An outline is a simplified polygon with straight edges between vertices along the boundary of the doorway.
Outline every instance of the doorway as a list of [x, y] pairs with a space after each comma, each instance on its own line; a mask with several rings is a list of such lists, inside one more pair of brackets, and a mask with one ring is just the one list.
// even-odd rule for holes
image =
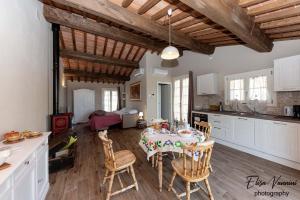
[[171, 83], [158, 83], [157, 88], [157, 118], [160, 119], [160, 118], [166, 120], [171, 121], [172, 119], [172, 94]]

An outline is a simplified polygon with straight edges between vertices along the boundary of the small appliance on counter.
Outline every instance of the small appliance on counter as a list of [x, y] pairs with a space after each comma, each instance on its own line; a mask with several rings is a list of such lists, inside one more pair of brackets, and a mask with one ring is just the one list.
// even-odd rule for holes
[[294, 111], [293, 106], [284, 106], [284, 116], [292, 116], [290, 117], [294, 116], [294, 114], [293, 109]]
[[293, 116], [296, 118], [300, 118], [300, 105], [293, 105]]

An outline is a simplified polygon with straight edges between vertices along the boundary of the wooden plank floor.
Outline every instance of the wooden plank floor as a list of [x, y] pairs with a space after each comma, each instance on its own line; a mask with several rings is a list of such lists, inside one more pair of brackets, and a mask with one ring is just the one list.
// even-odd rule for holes
[[[226, 147], [222, 145], [216, 144], [213, 151], [212, 164], [214, 171], [209, 178], [210, 183], [215, 200], [224, 199], [235, 199], [239, 200], [254, 199], [273, 199], [269, 197], [254, 197], [254, 192], [258, 190], [276, 191], [285, 191], [289, 192], [289, 196], [275, 199], [300, 200], [300, 171], [295, 170], [245, 153]], [[50, 175], [50, 189], [47, 196], [47, 200], [100, 200], [105, 199], [107, 184], [104, 186], [100, 184], [102, 182], [104, 173], [103, 162], [102, 146], [95, 132], [91, 132], [85, 125], [76, 126], [75, 130], [79, 133], [78, 150], [75, 167], [72, 169], [62, 171]], [[140, 130], [134, 129], [121, 130], [115, 129], [109, 132], [109, 136], [114, 142], [113, 146], [115, 151], [125, 149], [131, 150], [136, 156], [137, 160], [134, 166], [140, 190], [138, 192], [133, 189], [112, 197], [112, 200], [123, 200], [127, 199], [134, 200], [159, 200], [176, 199], [174, 194], [166, 190], [170, 180], [171, 173], [170, 158], [164, 156], [164, 173], [163, 192], [158, 192], [157, 170], [151, 167], [150, 163], [146, 161], [146, 155], [138, 144], [140, 136]], [[276, 186], [274, 190], [271, 190], [269, 186], [258, 188], [258, 186], [250, 189], [246, 189], [246, 177], [251, 175], [258, 175], [265, 180], [269, 180], [274, 176], [282, 176], [280, 180], [288, 181], [297, 179], [299, 183], [295, 186]], [[177, 176], [174, 184], [177, 190], [184, 191], [184, 182]], [[196, 192], [191, 195], [191, 199], [208, 199], [202, 192]], [[121, 176], [125, 185], [133, 183], [131, 177], [125, 174]], [[115, 189], [120, 187], [118, 181], [115, 181], [113, 187]]]

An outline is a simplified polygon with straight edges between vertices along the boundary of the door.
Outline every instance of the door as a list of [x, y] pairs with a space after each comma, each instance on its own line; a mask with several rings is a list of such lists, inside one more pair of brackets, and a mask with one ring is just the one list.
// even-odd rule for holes
[[160, 91], [160, 114], [161, 118], [166, 120], [171, 121], [171, 104], [171, 85], [169, 84], [161, 84]]
[[91, 113], [95, 111], [95, 91], [87, 89], [77, 89], [79, 90], [74, 90], [74, 122], [77, 123], [86, 122], [88, 121], [88, 117]]

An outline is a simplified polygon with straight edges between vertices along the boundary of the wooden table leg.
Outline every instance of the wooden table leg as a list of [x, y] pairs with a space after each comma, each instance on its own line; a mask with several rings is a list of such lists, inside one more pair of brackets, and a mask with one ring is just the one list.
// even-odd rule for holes
[[160, 193], [162, 190], [162, 185], [163, 175], [163, 171], [162, 167], [163, 169], [162, 156], [162, 152], [158, 152], [158, 172], [159, 188]]

